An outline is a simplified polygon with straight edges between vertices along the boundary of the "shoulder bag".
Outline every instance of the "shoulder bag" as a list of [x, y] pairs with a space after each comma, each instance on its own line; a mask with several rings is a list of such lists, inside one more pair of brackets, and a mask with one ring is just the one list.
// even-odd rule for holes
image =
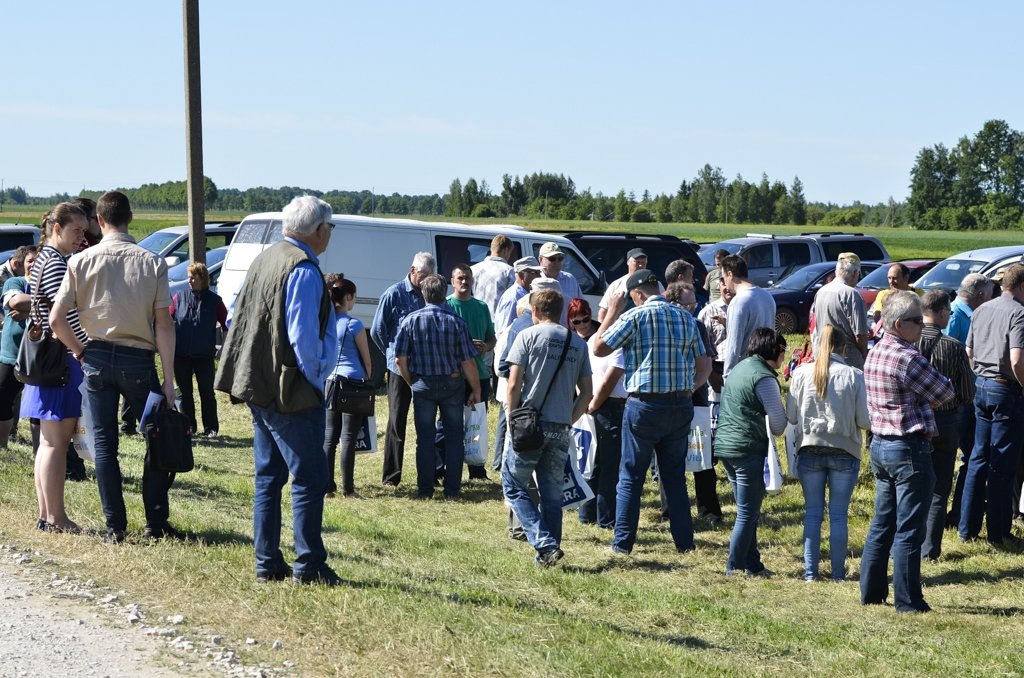
[[170, 473], [182, 473], [191, 471], [194, 467], [191, 427], [187, 417], [177, 410], [162, 407], [148, 416], [142, 431], [146, 439], [146, 464], [152, 470]]
[[508, 427], [512, 440], [513, 449], [518, 452], [530, 450], [538, 450], [543, 446], [544, 438], [540, 425], [540, 414], [566, 356], [572, 336], [570, 331], [566, 330], [567, 334], [565, 343], [556, 368], [550, 381], [543, 400], [538, 408], [523, 406], [510, 410], [508, 417]]
[[14, 367], [15, 377], [20, 383], [41, 387], [56, 387], [65, 386], [69, 380], [69, 373], [67, 349], [44, 324], [40, 305], [45, 300], [48, 307], [52, 307], [52, 299], [41, 292], [46, 266], [53, 258], [44, 263], [33, 290], [29, 321], [22, 337]]
[[[375, 411], [375, 399], [376, 389], [371, 383], [364, 380], [335, 375], [328, 379], [325, 389], [325, 399], [327, 409], [338, 412], [359, 416], [372, 416]], [[343, 352], [349, 333], [349, 328], [351, 320], [346, 326], [339, 353]]]

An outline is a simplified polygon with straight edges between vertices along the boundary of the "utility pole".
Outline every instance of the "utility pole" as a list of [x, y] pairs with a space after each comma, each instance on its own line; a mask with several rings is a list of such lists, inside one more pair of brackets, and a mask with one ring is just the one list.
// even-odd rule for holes
[[191, 263], [206, 263], [205, 203], [202, 140], [199, 14], [198, 0], [183, 0], [185, 77], [186, 132], [187, 176], [187, 192], [190, 250]]

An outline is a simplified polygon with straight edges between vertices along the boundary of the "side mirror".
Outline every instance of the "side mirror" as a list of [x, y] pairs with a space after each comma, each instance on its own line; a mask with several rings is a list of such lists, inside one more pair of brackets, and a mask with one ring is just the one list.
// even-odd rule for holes
[[168, 268], [172, 267], [181, 263], [180, 257], [176, 256], [167, 256], [165, 258]]

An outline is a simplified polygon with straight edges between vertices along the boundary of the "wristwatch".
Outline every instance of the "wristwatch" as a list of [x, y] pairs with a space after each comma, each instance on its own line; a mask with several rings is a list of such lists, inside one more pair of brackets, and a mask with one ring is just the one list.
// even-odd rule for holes
[[74, 358], [81, 363], [84, 357], [84, 354], [87, 348], [89, 342], [87, 340], [83, 345], [82, 351], [73, 354]]

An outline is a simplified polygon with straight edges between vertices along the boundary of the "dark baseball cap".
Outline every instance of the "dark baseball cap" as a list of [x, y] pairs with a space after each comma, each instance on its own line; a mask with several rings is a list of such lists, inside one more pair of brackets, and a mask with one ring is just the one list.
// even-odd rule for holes
[[655, 284], [658, 282], [655, 274], [650, 269], [641, 269], [630, 275], [626, 282], [626, 286], [627, 292], [631, 291], [643, 285], [650, 284]]
[[632, 258], [647, 257], [647, 255], [642, 248], [635, 248], [627, 252], [626, 258], [627, 260]]

